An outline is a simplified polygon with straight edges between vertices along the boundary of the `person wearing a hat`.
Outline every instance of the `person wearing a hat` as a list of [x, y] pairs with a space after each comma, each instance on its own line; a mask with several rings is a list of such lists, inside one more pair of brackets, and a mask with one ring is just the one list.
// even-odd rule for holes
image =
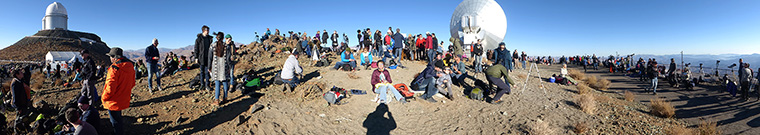
[[[494, 104], [498, 104], [502, 102], [501, 101], [500, 99], [505, 93], [508, 94], [510, 93], [510, 86], [514, 86], [514, 83], [510, 77], [509, 78], [509, 73], [507, 68], [502, 65], [498, 64], [492, 66], [487, 68], [485, 71], [488, 83], [490, 88], [492, 85], [496, 85], [498, 89], [495, 96], [492, 99], [490, 103]], [[490, 61], [486, 61], [487, 65], [491, 65], [492, 63]], [[504, 77], [504, 80], [509, 83], [508, 84], [504, 81], [500, 78]]]
[[[78, 102], [86, 116], [83, 120], [84, 120], [92, 124], [100, 125], [99, 123], [99, 119], [97, 114], [99, 114], [95, 106], [98, 106], [100, 102], [100, 98], [97, 90], [95, 86], [97, 79], [98, 79], [96, 74], [97, 68], [95, 64], [94, 59], [92, 59], [91, 54], [88, 50], [84, 49], [79, 52], [84, 60], [84, 63], [81, 69], [81, 76], [83, 80], [82, 83], [83, 86], [80, 93], [79, 102]], [[93, 114], [92, 116], [88, 114]]]
[[349, 48], [347, 47], [341, 54], [340, 59], [341, 57], [341, 61], [336, 62], [335, 66], [332, 68], [337, 70], [345, 64], [349, 64], [350, 65], [352, 69], [356, 69], [356, 64], [355, 59], [353, 53], [353, 51]]
[[[161, 82], [160, 78], [161, 76], [159, 73], [160, 71], [158, 67], [158, 62], [160, 58], [160, 53], [158, 49], [157, 50], [158, 43], [159, 45], [158, 41], [155, 37], [152, 42], [152, 44], [147, 47], [146, 47], [144, 55], [145, 55], [147, 67], [148, 69], [148, 91], [152, 92], [156, 90], [155, 89], [162, 90], [161, 86]], [[152, 81], [153, 77], [157, 77], [155, 79], [156, 83], [156, 87], [154, 89], [153, 85]]]
[[300, 83], [299, 80], [298, 76], [302, 75], [303, 71], [303, 70], [299, 64], [298, 59], [300, 52], [297, 50], [293, 50], [293, 52], [289, 55], [287, 59], [283, 65], [282, 72], [281, 70], [280, 76], [284, 83], [289, 84], [292, 90], [293, 89]]
[[112, 64], [108, 68], [102, 96], [102, 101], [104, 108], [108, 110], [108, 111], [113, 129], [115, 135], [124, 135], [122, 111], [130, 106], [131, 95], [131, 91], [135, 84], [135, 74], [133, 62], [123, 56], [123, 49], [114, 46], [107, 55], [109, 56]]
[[425, 90], [424, 94], [420, 96], [423, 99], [427, 101], [435, 103], [437, 101], [433, 99], [433, 96], [438, 93], [438, 89], [436, 87], [435, 83], [437, 77], [441, 77], [445, 75], [446, 74], [439, 74], [436, 72], [442, 71], [445, 67], [442, 60], [437, 60], [432, 64], [428, 64], [426, 68], [412, 81], [412, 86], [416, 85], [417, 89], [420, 90]]
[[505, 67], [509, 70], [511, 71], [511, 55], [509, 50], [507, 48], [506, 50], [505, 44], [506, 43], [502, 42], [500, 44], [499, 42], [499, 46], [495, 51], [496, 59], [496, 63], [499, 64], [500, 64]]
[[230, 91], [233, 92], [236, 90], [234, 89], [236, 84], [234, 76], [234, 67], [237, 62], [236, 60], [237, 58], [235, 52], [236, 54], [236, 50], [237, 50], [231, 35], [230, 34], [226, 34], [225, 37], [225, 42], [227, 46], [227, 51], [226, 57], [228, 62], [229, 74], [229, 79]]

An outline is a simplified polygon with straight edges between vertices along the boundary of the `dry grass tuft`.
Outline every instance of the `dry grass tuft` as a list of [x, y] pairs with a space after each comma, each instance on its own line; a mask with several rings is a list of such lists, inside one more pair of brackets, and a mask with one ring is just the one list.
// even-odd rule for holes
[[675, 126], [671, 128], [667, 128], [665, 132], [668, 135], [693, 135], [696, 133], [693, 130], [682, 126]]
[[664, 100], [657, 98], [659, 99], [656, 99], [652, 100], [651, 105], [651, 113], [656, 116], [659, 116], [665, 118], [670, 118], [674, 116], [675, 114], [675, 109], [671, 104], [671, 103], [667, 101], [662, 101]]
[[594, 88], [598, 90], [606, 90], [608, 89], [610, 84], [611, 84], [611, 82], [605, 78], [601, 78], [591, 87]]
[[635, 93], [634, 95], [633, 93], [629, 91], [625, 91], [624, 95], [625, 99], [625, 100], [630, 102], [634, 101], [635, 97]]
[[596, 110], [596, 104], [594, 96], [591, 94], [583, 94], [579, 96], [578, 97], [576, 101], [576, 102], [582, 111], [588, 114], [594, 114]]
[[581, 84], [583, 83], [579, 84], [576, 87], [578, 91], [578, 94], [581, 95], [586, 94], [591, 92], [591, 88], [589, 87], [585, 84]]
[[721, 133], [717, 127], [717, 123], [715, 122], [702, 120], [696, 129], [699, 135], [717, 135], [721, 134]]
[[536, 122], [531, 125], [530, 126], [530, 130], [529, 130], [531, 135], [554, 135], [554, 130], [549, 126], [548, 122], [544, 122], [543, 120], [539, 119], [537, 119]]
[[579, 134], [581, 134], [586, 132], [590, 129], [589, 128], [586, 122], [578, 122], [573, 125], [574, 128], [573, 129], [574, 133]]
[[525, 79], [527, 76], [524, 74], [519, 74], [517, 75], [519, 79]]
[[10, 91], [11, 81], [13, 80], [9, 80], [7, 81], [2, 83], [2, 92], [6, 92]]
[[53, 86], [61, 86], [65, 83], [63, 83], [63, 79], [56, 79]]
[[568, 69], [568, 75], [574, 79], [577, 80], [585, 80], [586, 76], [586, 74], [575, 69]]

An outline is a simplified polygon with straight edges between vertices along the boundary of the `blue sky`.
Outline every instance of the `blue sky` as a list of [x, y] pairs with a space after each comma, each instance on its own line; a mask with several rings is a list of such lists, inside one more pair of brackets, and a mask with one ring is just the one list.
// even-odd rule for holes
[[[698, 1], [680, 0], [647, 0], [625, 1], [595, 0], [497, 0], [506, 13], [508, 25], [505, 41], [508, 48], [526, 52], [531, 55], [579, 55], [596, 53], [602, 55], [619, 54], [675, 54], [681, 51], [688, 54], [743, 54], [760, 53], [760, 1], [746, 0], [702, 0]], [[267, 28], [279, 28], [283, 33], [289, 31], [304, 31], [312, 36], [318, 30], [338, 31], [349, 35], [351, 44], [356, 43], [356, 29], [363, 28], [386, 30], [389, 26], [400, 28], [403, 33], [415, 33], [434, 32], [442, 39], [449, 39], [448, 25], [454, 9], [462, 1], [456, 0], [420, 0], [408, 1], [394, 0], [372, 1], [347, 1], [339, 0], [317, 1], [276, 0], [271, 1], [59, 1], [67, 8], [69, 15], [69, 29], [97, 33], [109, 46], [130, 49], [139, 49], [149, 45], [152, 38], [159, 38], [160, 47], [177, 48], [192, 44], [202, 25], [209, 25], [212, 31], [223, 31], [232, 35], [235, 41], [249, 43], [254, 39], [254, 32], [264, 33]], [[0, 7], [0, 35], [0, 47], [5, 47], [41, 29], [41, 20], [48, 4], [54, 1], [35, 1], [5, 1]]]

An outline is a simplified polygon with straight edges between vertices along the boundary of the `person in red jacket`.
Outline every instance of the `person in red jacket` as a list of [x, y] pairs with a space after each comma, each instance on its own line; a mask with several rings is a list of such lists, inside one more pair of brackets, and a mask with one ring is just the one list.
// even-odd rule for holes
[[407, 103], [405, 99], [393, 85], [392, 82], [393, 82], [389, 73], [388, 70], [385, 70], [384, 62], [381, 60], [377, 62], [377, 69], [373, 71], [371, 78], [371, 82], [374, 92], [377, 94], [376, 101], [382, 103], [386, 103], [387, 99], [386, 99], [388, 91], [392, 92], [397, 100], [403, 103]]
[[425, 38], [426, 42], [426, 47], [425, 45], [426, 52], [428, 59], [429, 64], [432, 64], [435, 60], [434, 58], [436, 54], [436, 48], [433, 48], [433, 45], [434, 43], [432, 35], [428, 32], [426, 32], [427, 37]]
[[113, 129], [115, 135], [124, 135], [123, 124], [122, 110], [129, 108], [131, 97], [131, 91], [135, 84], [135, 74], [133, 62], [123, 56], [123, 49], [114, 46], [107, 55], [110, 57], [112, 65], [108, 67], [107, 75], [103, 89], [102, 102], [103, 106], [108, 110]]

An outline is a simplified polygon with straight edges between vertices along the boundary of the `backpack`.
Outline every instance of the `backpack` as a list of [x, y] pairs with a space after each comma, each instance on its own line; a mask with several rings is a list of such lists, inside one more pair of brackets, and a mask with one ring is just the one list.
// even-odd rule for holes
[[331, 105], [341, 105], [340, 100], [346, 97], [347, 94], [345, 89], [333, 86], [334, 87], [329, 91], [324, 94], [323, 93], [323, 98]]
[[353, 70], [353, 69], [350, 64], [344, 64], [343, 63], [342, 68], [344, 71], [349, 71]]
[[394, 88], [399, 91], [399, 92], [403, 97], [408, 98], [415, 96], [413, 95], [415, 94], [410, 91], [408, 86], [402, 83], [400, 83], [395, 85], [394, 84]]
[[483, 101], [485, 99], [484, 96], [483, 92], [484, 92], [480, 87], [476, 86], [475, 88], [471, 90], [470, 95], [469, 93], [468, 98], [480, 101]]
[[280, 85], [284, 83], [284, 82], [280, 76], [280, 73], [282, 72], [277, 72], [273, 78], [273, 81], [272, 79], [273, 84]]

